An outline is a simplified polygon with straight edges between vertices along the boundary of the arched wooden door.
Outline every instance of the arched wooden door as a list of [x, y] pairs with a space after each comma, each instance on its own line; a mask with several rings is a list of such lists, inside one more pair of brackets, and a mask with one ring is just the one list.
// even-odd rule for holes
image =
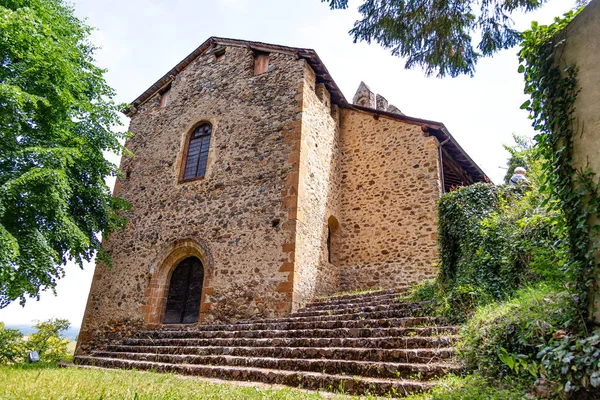
[[199, 316], [204, 274], [204, 269], [201, 261], [196, 257], [188, 257], [179, 263], [173, 272], [170, 281], [163, 323], [168, 324], [188, 324], [197, 322]]

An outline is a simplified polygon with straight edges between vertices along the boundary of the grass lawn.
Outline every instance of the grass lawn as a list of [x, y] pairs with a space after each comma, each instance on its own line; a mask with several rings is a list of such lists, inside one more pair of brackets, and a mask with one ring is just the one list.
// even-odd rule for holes
[[[214, 399], [223, 400], [238, 399], [315, 400], [320, 399], [347, 400], [352, 397], [325, 393], [306, 392], [290, 388], [270, 388], [262, 385], [246, 382], [242, 384], [216, 383], [192, 377], [138, 371], [64, 368], [60, 368], [53, 364], [41, 364], [9, 366], [0, 366], [0, 399], [136, 399]], [[492, 387], [482, 378], [474, 376], [465, 378], [450, 376], [442, 381], [441, 385], [430, 393], [406, 397], [412, 400], [441, 400], [486, 399], [511, 400], [522, 399], [525, 393], [522, 388], [508, 388], [500, 389]], [[362, 397], [367, 400], [374, 397]]]
[[272, 388], [229, 384], [216, 384], [192, 377], [185, 377], [169, 374], [123, 370], [113, 370], [60, 368], [53, 364], [26, 364], [15, 366], [0, 366], [0, 399], [135, 399], [215, 399], [222, 400], [237, 399], [314, 400], [328, 398], [337, 400], [349, 398], [347, 396], [321, 395], [317, 393], [310, 393], [290, 388]]

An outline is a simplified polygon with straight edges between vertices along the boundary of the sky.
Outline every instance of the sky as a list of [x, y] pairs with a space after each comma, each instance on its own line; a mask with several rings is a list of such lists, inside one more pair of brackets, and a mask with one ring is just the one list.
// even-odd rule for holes
[[[374, 43], [354, 42], [348, 32], [360, 15], [356, 9], [362, 1], [351, 1], [348, 9], [331, 11], [327, 4], [316, 0], [79, 0], [74, 2], [75, 14], [95, 28], [90, 40], [99, 48], [96, 53], [97, 65], [107, 69], [106, 80], [116, 91], [117, 102], [131, 102], [210, 36], [216, 36], [315, 49], [347, 99], [351, 100], [361, 80], [409, 116], [442, 122], [471, 157], [495, 183], [500, 183], [504, 175], [507, 156], [501, 144], [512, 144], [512, 133], [531, 136], [533, 132], [526, 112], [518, 108], [525, 100], [522, 77], [518, 72], [517, 47], [479, 61], [475, 77], [444, 78], [426, 77], [421, 69], [405, 70], [403, 59], [394, 56]], [[58, 283], [56, 296], [50, 291], [42, 293], [39, 301], [30, 298], [23, 308], [17, 302], [0, 310], [0, 321], [13, 325], [51, 318], [67, 318], [75, 327], [81, 324], [93, 273], [93, 262], [82, 269], [69, 263], [66, 267], [66, 276]], [[534, 20], [545, 25], [574, 6], [574, 0], [549, 0], [543, 8], [531, 13], [513, 15], [516, 29], [526, 30]], [[126, 129], [128, 119], [123, 117], [124, 126], [119, 129]]]

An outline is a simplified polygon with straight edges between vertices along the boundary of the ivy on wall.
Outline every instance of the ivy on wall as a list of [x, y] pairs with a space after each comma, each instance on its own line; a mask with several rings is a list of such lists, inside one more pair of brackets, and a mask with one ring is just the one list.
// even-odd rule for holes
[[553, 24], [546, 26], [533, 23], [531, 29], [523, 33], [523, 40], [519, 54], [520, 65], [519, 72], [524, 74], [525, 82], [525, 92], [530, 98], [520, 107], [529, 111], [533, 126], [536, 131], [537, 153], [544, 160], [543, 167], [544, 181], [540, 189], [550, 195], [553, 201], [549, 201], [547, 205], [552, 208], [559, 208], [564, 214], [564, 219], [558, 223], [568, 239], [570, 261], [567, 266], [567, 272], [574, 282], [581, 312], [589, 315], [590, 322], [593, 314], [591, 309], [592, 293], [597, 292], [595, 273], [597, 264], [595, 250], [598, 246], [597, 238], [600, 228], [593, 222], [600, 213], [600, 197], [593, 173], [586, 169], [578, 169], [573, 165], [574, 104], [578, 94], [577, 77], [578, 71], [577, 67], [566, 62], [562, 56], [562, 49], [566, 42], [567, 26], [580, 11], [571, 11], [560, 18], [556, 18]]
[[[433, 286], [428, 288], [425, 283], [415, 292], [416, 300], [437, 299], [437, 311], [455, 321], [461, 322], [469, 318], [476, 308], [491, 303], [508, 299], [522, 287], [543, 282], [557, 288], [561, 287], [565, 281], [562, 271], [564, 247], [553, 226], [555, 220], [560, 219], [560, 213], [549, 213], [539, 204], [546, 198], [530, 185], [497, 185], [480, 183], [458, 189], [443, 196], [439, 202], [438, 237], [441, 259], [439, 274]], [[436, 291], [435, 295], [426, 292]]]

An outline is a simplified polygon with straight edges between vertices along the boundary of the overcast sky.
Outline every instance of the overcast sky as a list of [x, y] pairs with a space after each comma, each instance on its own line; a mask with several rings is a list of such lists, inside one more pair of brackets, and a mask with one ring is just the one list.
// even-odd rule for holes
[[[522, 77], [517, 72], [518, 63], [515, 49], [504, 51], [492, 58], [479, 61], [475, 77], [444, 78], [425, 78], [422, 70], [404, 70], [404, 60], [393, 56], [376, 44], [354, 43], [348, 31], [359, 16], [357, 9], [360, 1], [350, 1], [349, 9], [332, 11], [319, 0], [163, 0], [80, 0], [75, 2], [75, 13], [96, 29], [92, 36], [93, 43], [99, 47], [96, 56], [99, 65], [108, 69], [106, 80], [117, 92], [117, 102], [131, 102], [139, 95], [210, 36], [218, 36], [315, 49], [347, 99], [351, 100], [361, 80], [410, 116], [443, 122], [460, 144], [493, 181], [500, 182], [503, 176], [507, 156], [501, 145], [511, 143], [511, 133], [533, 135], [526, 113], [518, 108], [524, 101]], [[50, 291], [41, 295], [41, 301], [29, 300], [25, 308], [15, 303], [0, 311], [0, 320], [8, 324], [24, 324], [53, 317], [69, 319], [74, 326], [80, 326], [93, 273], [93, 265], [88, 265], [82, 270], [73, 265], [67, 265], [65, 278], [58, 283], [56, 298]], [[575, 0], [551, 0], [539, 11], [515, 16], [516, 29], [527, 30], [532, 20], [547, 24], [573, 6]]]

